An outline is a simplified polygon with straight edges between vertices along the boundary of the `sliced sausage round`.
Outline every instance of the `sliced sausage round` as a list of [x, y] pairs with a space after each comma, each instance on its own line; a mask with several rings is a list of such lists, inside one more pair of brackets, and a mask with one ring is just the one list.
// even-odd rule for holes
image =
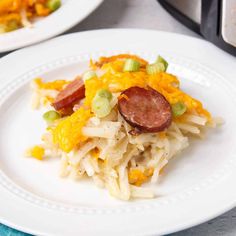
[[59, 111], [66, 108], [71, 107], [77, 102], [85, 97], [85, 88], [83, 80], [79, 78], [77, 78], [69, 84], [61, 91], [60, 91], [52, 105], [53, 105], [54, 108]]
[[120, 113], [123, 117], [131, 126], [136, 128], [142, 132], [159, 132], [164, 130], [170, 126], [172, 120], [172, 116], [171, 107], [169, 103], [164, 96], [155, 90], [151, 89], [146, 89], [138, 87], [131, 87], [121, 93], [121, 95], [118, 101], [118, 109]]

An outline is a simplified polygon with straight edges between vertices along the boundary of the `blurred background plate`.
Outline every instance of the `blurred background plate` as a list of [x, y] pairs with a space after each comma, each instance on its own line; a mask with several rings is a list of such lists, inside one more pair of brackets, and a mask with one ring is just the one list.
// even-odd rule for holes
[[24, 47], [50, 38], [60, 34], [74, 26], [80, 22], [98, 7], [104, 0], [62, 0], [62, 4], [61, 8], [56, 11], [52, 14], [34, 23], [32, 28], [24, 28], [11, 32], [3, 34], [0, 34], [0, 53], [9, 51]]

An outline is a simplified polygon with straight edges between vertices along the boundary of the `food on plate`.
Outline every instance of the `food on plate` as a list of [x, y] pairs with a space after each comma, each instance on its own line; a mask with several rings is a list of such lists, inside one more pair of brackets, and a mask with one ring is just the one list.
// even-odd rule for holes
[[82, 99], [85, 97], [85, 88], [83, 80], [80, 78], [76, 78], [75, 80], [70, 83], [61, 91], [59, 93], [56, 97], [55, 101], [52, 104], [55, 109], [61, 111], [62, 113], [63, 109], [67, 109], [70, 107], [71, 108]]
[[129, 124], [142, 132], [148, 132], [146, 133], [154, 132], [158, 132], [163, 131], [170, 126], [172, 118], [171, 106], [164, 96], [155, 90], [150, 88], [147, 89], [138, 87], [130, 87], [121, 93], [121, 97], [118, 101], [118, 108], [119, 112], [123, 117]]
[[32, 81], [33, 97], [32, 104], [34, 108], [46, 107], [47, 111], [43, 114], [43, 118], [46, 122], [47, 128], [42, 137], [42, 143], [27, 150], [26, 154], [39, 160], [56, 157], [61, 159], [60, 176], [71, 176], [76, 179], [91, 177], [98, 186], [107, 188], [112, 196], [124, 200], [128, 200], [132, 198], [153, 198], [155, 195], [152, 189], [144, 185], [148, 183], [157, 183], [160, 175], [170, 159], [187, 147], [191, 136], [202, 137], [204, 130], [221, 123], [221, 119], [216, 119], [203, 107], [202, 103], [181, 90], [180, 81], [176, 76], [167, 72], [169, 64], [160, 55], [154, 63], [149, 63], [145, 60], [135, 55], [122, 54], [109, 57], [101, 57], [97, 62], [90, 60], [90, 69], [71, 81], [63, 80], [44, 82], [40, 77]]
[[17, 29], [24, 27], [28, 27], [32, 25], [32, 20], [39, 17], [43, 17], [47, 16], [58, 9], [61, 5], [61, 0], [0, 0], [0, 33], [4, 33], [16, 30]]

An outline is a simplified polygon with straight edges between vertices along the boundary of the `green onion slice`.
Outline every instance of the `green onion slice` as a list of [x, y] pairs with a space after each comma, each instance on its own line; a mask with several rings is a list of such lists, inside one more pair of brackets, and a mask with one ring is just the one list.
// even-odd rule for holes
[[46, 122], [51, 123], [57, 119], [61, 118], [60, 114], [57, 112], [53, 110], [52, 110], [50, 111], [49, 111], [43, 114], [43, 117]]
[[168, 63], [164, 58], [159, 55], [156, 61], [158, 63], [162, 63], [164, 65], [165, 69], [164, 71], [166, 71], [168, 67]]
[[96, 95], [92, 102], [92, 110], [96, 115], [97, 117], [102, 118], [106, 116], [111, 112], [111, 108], [110, 103], [108, 99], [103, 97], [96, 97]]
[[141, 64], [137, 61], [132, 59], [126, 59], [123, 70], [125, 72], [134, 72], [139, 71], [140, 65]]
[[82, 78], [84, 82], [89, 79], [96, 77], [97, 77], [97, 74], [93, 71], [88, 71], [84, 73], [82, 77]]
[[181, 102], [178, 102], [172, 105], [172, 114], [176, 117], [180, 116], [184, 114], [186, 112], [187, 108], [185, 104]]
[[153, 75], [158, 73], [161, 72], [165, 71], [165, 67], [163, 63], [153, 63], [155, 64], [151, 64], [147, 65], [146, 70], [149, 75]]
[[59, 7], [60, 9], [61, 4], [61, 0], [48, 0], [46, 6], [47, 4], [47, 7], [52, 11], [56, 11]]
[[96, 96], [96, 97], [107, 98], [110, 102], [112, 98], [112, 93], [109, 91], [105, 89], [101, 89], [97, 91]]

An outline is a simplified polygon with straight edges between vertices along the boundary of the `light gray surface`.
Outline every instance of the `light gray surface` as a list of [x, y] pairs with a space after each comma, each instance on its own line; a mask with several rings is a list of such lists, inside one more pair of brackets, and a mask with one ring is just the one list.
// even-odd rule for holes
[[[160, 30], [174, 32], [188, 35], [196, 37], [200, 37], [198, 35], [188, 29], [173, 18], [154, 0], [105, 0], [103, 4], [90, 16], [78, 25], [66, 33], [76, 32], [84, 30], [88, 30], [106, 28], [140, 28]], [[208, 222], [184, 231], [179, 232], [171, 235], [174, 236], [217, 236], [221, 235], [232, 236], [236, 235], [236, 208], [229, 212]], [[4, 55], [0, 55], [0, 57]]]
[[157, 1], [153, 0], [104, 0], [104, 3], [93, 13], [86, 19], [81, 23], [68, 32], [75, 32], [83, 30], [88, 30], [104, 28], [138, 28], [153, 29], [173, 32], [185, 34], [198, 37], [195, 33], [188, 29], [169, 15], [160, 5]]

